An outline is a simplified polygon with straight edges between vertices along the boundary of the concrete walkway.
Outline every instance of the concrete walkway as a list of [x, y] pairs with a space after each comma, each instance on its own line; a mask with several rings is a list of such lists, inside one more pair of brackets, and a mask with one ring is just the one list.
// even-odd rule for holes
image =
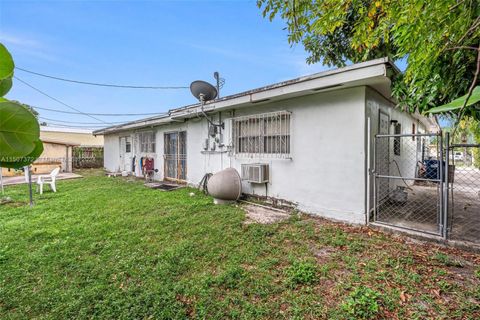
[[[3, 182], [4, 186], [11, 185], [24, 184], [26, 183], [24, 174], [20, 176], [7, 177], [3, 177]], [[57, 180], [64, 180], [71, 179], [80, 178], [83, 176], [73, 173], [65, 172], [63, 173], [59, 173], [57, 177]], [[32, 183], [35, 184], [39, 175], [32, 175]]]

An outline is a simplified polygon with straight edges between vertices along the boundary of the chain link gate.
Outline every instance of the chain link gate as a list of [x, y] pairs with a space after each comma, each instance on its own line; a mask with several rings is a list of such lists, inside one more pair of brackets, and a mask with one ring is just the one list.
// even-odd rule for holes
[[426, 233], [440, 236], [444, 234], [445, 230], [444, 226], [446, 221], [443, 208], [444, 185], [443, 180], [444, 175], [443, 146], [442, 136], [438, 134], [379, 134], [375, 136], [373, 170], [373, 219], [371, 219], [374, 223]]
[[439, 236], [446, 240], [460, 241], [476, 245], [480, 245], [480, 144], [450, 144], [450, 135], [446, 133], [445, 138], [440, 134], [377, 134], [374, 139], [373, 166], [371, 177], [373, 181], [373, 198], [372, 215], [369, 220], [375, 224], [394, 227]]
[[446, 206], [448, 213], [448, 232], [447, 236], [449, 239], [462, 241], [476, 244], [480, 244], [480, 144], [449, 144], [449, 136], [447, 132], [446, 141], [446, 161], [448, 165], [447, 169], [448, 173], [446, 180], [448, 186], [447, 193], [448, 191]]

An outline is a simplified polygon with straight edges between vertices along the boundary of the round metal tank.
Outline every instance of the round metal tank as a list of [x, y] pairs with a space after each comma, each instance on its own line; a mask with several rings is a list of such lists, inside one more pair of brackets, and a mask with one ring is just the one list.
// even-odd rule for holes
[[241, 179], [239, 174], [236, 169], [232, 168], [227, 168], [212, 175], [209, 180], [207, 186], [209, 194], [214, 197], [214, 203], [217, 204], [229, 203], [235, 201], [240, 197], [241, 193]]

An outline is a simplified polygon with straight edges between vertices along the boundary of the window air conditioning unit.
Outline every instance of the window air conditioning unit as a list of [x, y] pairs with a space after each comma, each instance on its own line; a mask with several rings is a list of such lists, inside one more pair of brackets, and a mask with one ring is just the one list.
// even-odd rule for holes
[[256, 163], [254, 164], [242, 164], [241, 166], [242, 180], [245, 180], [252, 183], [265, 183], [269, 182], [269, 165], [267, 164]]

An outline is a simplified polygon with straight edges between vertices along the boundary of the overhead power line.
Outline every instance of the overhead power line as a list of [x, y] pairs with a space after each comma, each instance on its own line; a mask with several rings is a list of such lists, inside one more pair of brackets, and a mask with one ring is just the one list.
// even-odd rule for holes
[[[45, 121], [52, 121], [60, 123], [69, 124], [82, 124], [86, 125], [87, 124], [93, 125], [97, 125], [100, 123], [96, 122], [95, 123], [91, 122], [83, 122], [69, 121], [58, 119], [53, 119], [40, 116], [39, 117], [39, 118]], [[126, 122], [124, 121], [122, 122], [111, 122], [108, 124], [121, 124]]]
[[[68, 107], [76, 111], [76, 112], [61, 110], [42, 107], [35, 106], [34, 109], [38, 109], [48, 111], [67, 114], [77, 114], [89, 116], [144, 116], [163, 115], [168, 114], [168, 112], [146, 113], [93, 113], [83, 112], [75, 108], [70, 106], [59, 100], [47, 94], [39, 89], [35, 87], [23, 80], [15, 76], [13, 77], [18, 80], [27, 86], [36, 91], [59, 103]], [[106, 123], [111, 123], [95, 118], [93, 119]]]
[[75, 128], [94, 129], [99, 129], [107, 127], [105, 125], [101, 126], [102, 125], [88, 126], [72, 125], [58, 124], [50, 122], [46, 122], [47, 126], [62, 128]]
[[21, 82], [32, 89], [49, 98], [73, 110], [100, 122], [104, 123], [105, 124], [109, 124], [109, 123], [103, 120], [96, 117], [83, 112], [80, 110], [67, 104], [60, 100], [48, 94], [37, 88], [15, 76], [14, 77], [15, 79]]
[[133, 89], [146, 89], [167, 90], [189, 89], [189, 86], [148, 86], [126, 85], [114, 84], [83, 81], [64, 78], [45, 74], [24, 69], [19, 67], [14, 67], [17, 69], [24, 72], [43, 77], [60, 81], [86, 85], [106, 87], [120, 88]]
[[85, 114], [97, 116], [138, 116], [159, 115], [163, 115], [168, 114], [168, 112], [158, 113], [127, 113], [123, 114], [111, 113], [94, 113], [78, 112], [74, 112], [55, 109], [40, 107], [35, 106], [34, 109], [44, 110], [54, 112], [68, 114], [80, 114], [85, 115]]

